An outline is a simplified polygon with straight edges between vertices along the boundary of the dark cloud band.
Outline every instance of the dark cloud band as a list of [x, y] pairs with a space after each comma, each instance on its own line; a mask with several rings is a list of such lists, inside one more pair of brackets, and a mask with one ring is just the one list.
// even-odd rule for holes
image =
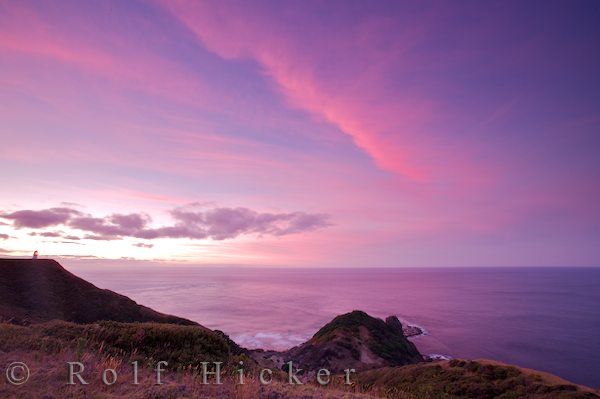
[[[170, 213], [174, 221], [173, 226], [151, 227], [152, 218], [145, 213], [113, 214], [103, 217], [96, 217], [68, 207], [59, 207], [40, 210], [24, 210], [0, 213], [0, 218], [11, 220], [15, 228], [44, 228], [58, 226], [64, 226], [84, 232], [84, 239], [103, 240], [112, 240], [128, 237], [143, 239], [172, 238], [206, 239], [223, 240], [251, 234], [258, 235], [282, 236], [320, 229], [330, 225], [329, 216], [325, 214], [310, 214], [302, 212], [280, 213], [264, 213], [241, 207], [233, 208], [219, 207], [207, 208], [192, 204], [188, 206], [174, 208]], [[57, 237], [61, 234], [53, 233], [33, 233], [43, 236]], [[70, 236], [73, 240], [79, 237]]]

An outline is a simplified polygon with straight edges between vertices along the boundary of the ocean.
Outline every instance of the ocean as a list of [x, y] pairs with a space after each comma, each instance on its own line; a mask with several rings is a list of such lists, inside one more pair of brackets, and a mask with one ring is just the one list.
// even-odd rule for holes
[[381, 318], [396, 314], [403, 322], [425, 328], [426, 335], [412, 339], [422, 353], [473, 359], [486, 358], [550, 372], [574, 382], [600, 388], [600, 268], [496, 268], [298, 269], [223, 267], [146, 267], [132, 266], [100, 268], [87, 266], [68, 266], [69, 270], [100, 287], [109, 289], [128, 296], [139, 303], [163, 312], [188, 318], [212, 329], [220, 329], [241, 345], [249, 348], [286, 349], [307, 340], [322, 326], [339, 314], [359, 309]]

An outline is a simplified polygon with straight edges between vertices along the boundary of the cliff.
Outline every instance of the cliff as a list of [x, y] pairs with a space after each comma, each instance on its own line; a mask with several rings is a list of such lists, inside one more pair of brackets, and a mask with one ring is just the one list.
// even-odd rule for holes
[[198, 325], [195, 322], [178, 317], [164, 314], [138, 304], [127, 297], [105, 289], [101, 289], [67, 271], [57, 261], [42, 259], [33, 260], [27, 259], [0, 259], [0, 321], [22, 324], [37, 323], [56, 319], [78, 323], [90, 323], [103, 320], [110, 320], [120, 322], [150, 322], [189, 325]]

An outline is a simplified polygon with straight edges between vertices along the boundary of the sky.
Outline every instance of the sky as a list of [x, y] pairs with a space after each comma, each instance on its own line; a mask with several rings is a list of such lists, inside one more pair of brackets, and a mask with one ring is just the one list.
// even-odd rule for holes
[[600, 266], [600, 3], [596, 1], [271, 1], [20, 1], [0, 0], [0, 256], [30, 256], [35, 249], [43, 256], [84, 261], [276, 266], [281, 267], [521, 266]]

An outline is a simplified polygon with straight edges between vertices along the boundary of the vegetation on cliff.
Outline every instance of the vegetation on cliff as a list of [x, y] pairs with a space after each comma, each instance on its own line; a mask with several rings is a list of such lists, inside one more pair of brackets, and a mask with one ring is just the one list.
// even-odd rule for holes
[[167, 361], [170, 369], [199, 369], [201, 362], [228, 362], [237, 348], [232, 348], [227, 340], [222, 335], [197, 326], [187, 326], [156, 323], [123, 323], [104, 321], [91, 324], [77, 324], [56, 320], [50, 322], [26, 326], [7, 324], [0, 324], [0, 351], [30, 351], [48, 354], [55, 354], [67, 351], [75, 352], [79, 360], [88, 353], [93, 353], [116, 357], [130, 361], [139, 361], [140, 365], [154, 366], [157, 361]]
[[179, 317], [164, 314], [138, 304], [129, 298], [106, 289], [101, 289], [65, 270], [58, 262], [48, 259], [0, 259], [0, 320], [18, 324], [27, 324], [58, 319], [78, 323], [91, 323], [103, 320], [109, 320], [121, 322], [151, 322], [190, 325], [198, 324]]
[[535, 372], [489, 361], [470, 361], [454, 359], [449, 361], [429, 363], [393, 368], [383, 368], [360, 373], [355, 378], [358, 389], [362, 391], [371, 391], [375, 389], [387, 398], [396, 399], [422, 398], [437, 399], [517, 399], [524, 398], [547, 399], [600, 399], [597, 391], [569, 383], [549, 374]]
[[352, 368], [359, 370], [388, 366], [398, 366], [420, 362], [424, 360], [414, 344], [404, 336], [401, 323], [395, 316], [391, 316], [386, 321], [373, 317], [362, 311], [354, 311], [343, 315], [338, 316], [322, 328], [307, 342], [286, 352], [283, 358], [293, 361], [306, 369], [315, 370], [326, 368], [334, 372], [341, 372], [345, 369]]

